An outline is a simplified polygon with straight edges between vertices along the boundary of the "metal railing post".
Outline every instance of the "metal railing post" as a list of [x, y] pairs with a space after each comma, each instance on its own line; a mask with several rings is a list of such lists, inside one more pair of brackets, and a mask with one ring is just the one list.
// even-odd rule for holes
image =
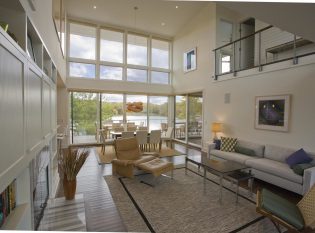
[[262, 71], [261, 58], [261, 32], [259, 32], [258, 37], [259, 39], [258, 44], [259, 42], [258, 47], [258, 57], [259, 55], [258, 61], [259, 71], [261, 72]]
[[236, 57], [235, 46], [235, 42], [233, 42], [233, 75], [235, 78], [236, 74], [236, 67], [235, 69], [236, 65]]
[[294, 35], [293, 51], [293, 63], [294, 65], [298, 64], [298, 59], [296, 55], [297, 55], [296, 50], [296, 35]]
[[214, 53], [215, 53], [214, 57], [215, 59], [215, 61], [214, 74], [215, 72], [214, 76], [214, 80], [217, 80], [218, 79], [217, 70], [217, 50], [215, 50]]

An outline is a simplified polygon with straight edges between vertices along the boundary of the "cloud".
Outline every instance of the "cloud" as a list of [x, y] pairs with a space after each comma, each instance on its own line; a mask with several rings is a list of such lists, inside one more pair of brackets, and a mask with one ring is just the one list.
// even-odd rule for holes
[[70, 76], [73, 77], [78, 77], [91, 78], [95, 78], [95, 65], [91, 64], [76, 63], [70, 62]]
[[101, 47], [100, 56], [100, 60], [105, 61], [122, 63], [123, 61], [123, 44], [122, 42], [118, 42], [106, 40], [101, 40]]
[[122, 80], [122, 67], [115, 67], [105, 66], [101, 66], [100, 69], [100, 75], [101, 79], [120, 80]]
[[89, 59], [95, 60], [95, 48], [96, 40], [95, 38], [77, 35], [71, 34], [70, 37], [70, 57], [78, 58]]

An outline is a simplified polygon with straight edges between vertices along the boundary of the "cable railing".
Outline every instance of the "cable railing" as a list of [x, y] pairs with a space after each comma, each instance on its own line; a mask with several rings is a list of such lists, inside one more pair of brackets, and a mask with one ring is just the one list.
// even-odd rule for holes
[[217, 80], [219, 76], [232, 73], [235, 77], [239, 71], [255, 68], [256, 67], [260, 71], [264, 70], [262, 66], [292, 59], [293, 64], [298, 64], [298, 58], [304, 56], [315, 54], [315, 44], [311, 41], [305, 39], [291, 33], [282, 30], [273, 26], [268, 26], [259, 30], [254, 33], [219, 47], [214, 50], [215, 58], [215, 74], [214, 79]]

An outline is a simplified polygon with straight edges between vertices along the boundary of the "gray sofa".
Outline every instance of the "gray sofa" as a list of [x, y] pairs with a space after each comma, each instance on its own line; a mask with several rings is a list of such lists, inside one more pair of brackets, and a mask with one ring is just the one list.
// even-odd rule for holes
[[271, 145], [260, 144], [243, 140], [238, 140], [237, 145], [251, 149], [255, 151], [256, 156], [250, 156], [234, 152], [228, 152], [217, 150], [216, 151], [214, 143], [209, 144], [208, 151], [208, 157], [217, 160], [230, 160], [244, 164], [251, 168], [252, 173], [259, 179], [299, 194], [304, 195], [315, 182], [315, 154], [311, 153], [307, 153], [313, 158], [312, 162], [314, 166], [305, 170], [303, 176], [295, 174], [285, 161], [286, 158], [296, 151], [296, 149], [287, 148]]

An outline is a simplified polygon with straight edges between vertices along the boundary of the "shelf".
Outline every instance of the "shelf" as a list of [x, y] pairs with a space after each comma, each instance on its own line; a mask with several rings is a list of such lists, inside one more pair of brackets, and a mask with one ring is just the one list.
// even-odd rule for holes
[[[19, 1], [20, 0], [12, 0], [8, 1], [0, 1], [0, 21], [8, 24], [8, 32], [7, 32], [14, 41], [21, 47], [23, 51], [26, 51], [26, 14], [22, 6]], [[8, 33], [10, 31], [11, 35]]]
[[19, 225], [22, 221], [24, 216], [27, 212], [27, 211], [29, 204], [25, 203], [27, 204], [22, 204], [17, 206], [10, 215], [9, 215], [4, 224], [1, 228], [1, 230], [12, 230], [17, 229]]
[[43, 66], [43, 45], [39, 36], [36, 30], [28, 18], [27, 23], [27, 53], [31, 59], [31, 60], [35, 60], [34, 61], [41, 70]]

